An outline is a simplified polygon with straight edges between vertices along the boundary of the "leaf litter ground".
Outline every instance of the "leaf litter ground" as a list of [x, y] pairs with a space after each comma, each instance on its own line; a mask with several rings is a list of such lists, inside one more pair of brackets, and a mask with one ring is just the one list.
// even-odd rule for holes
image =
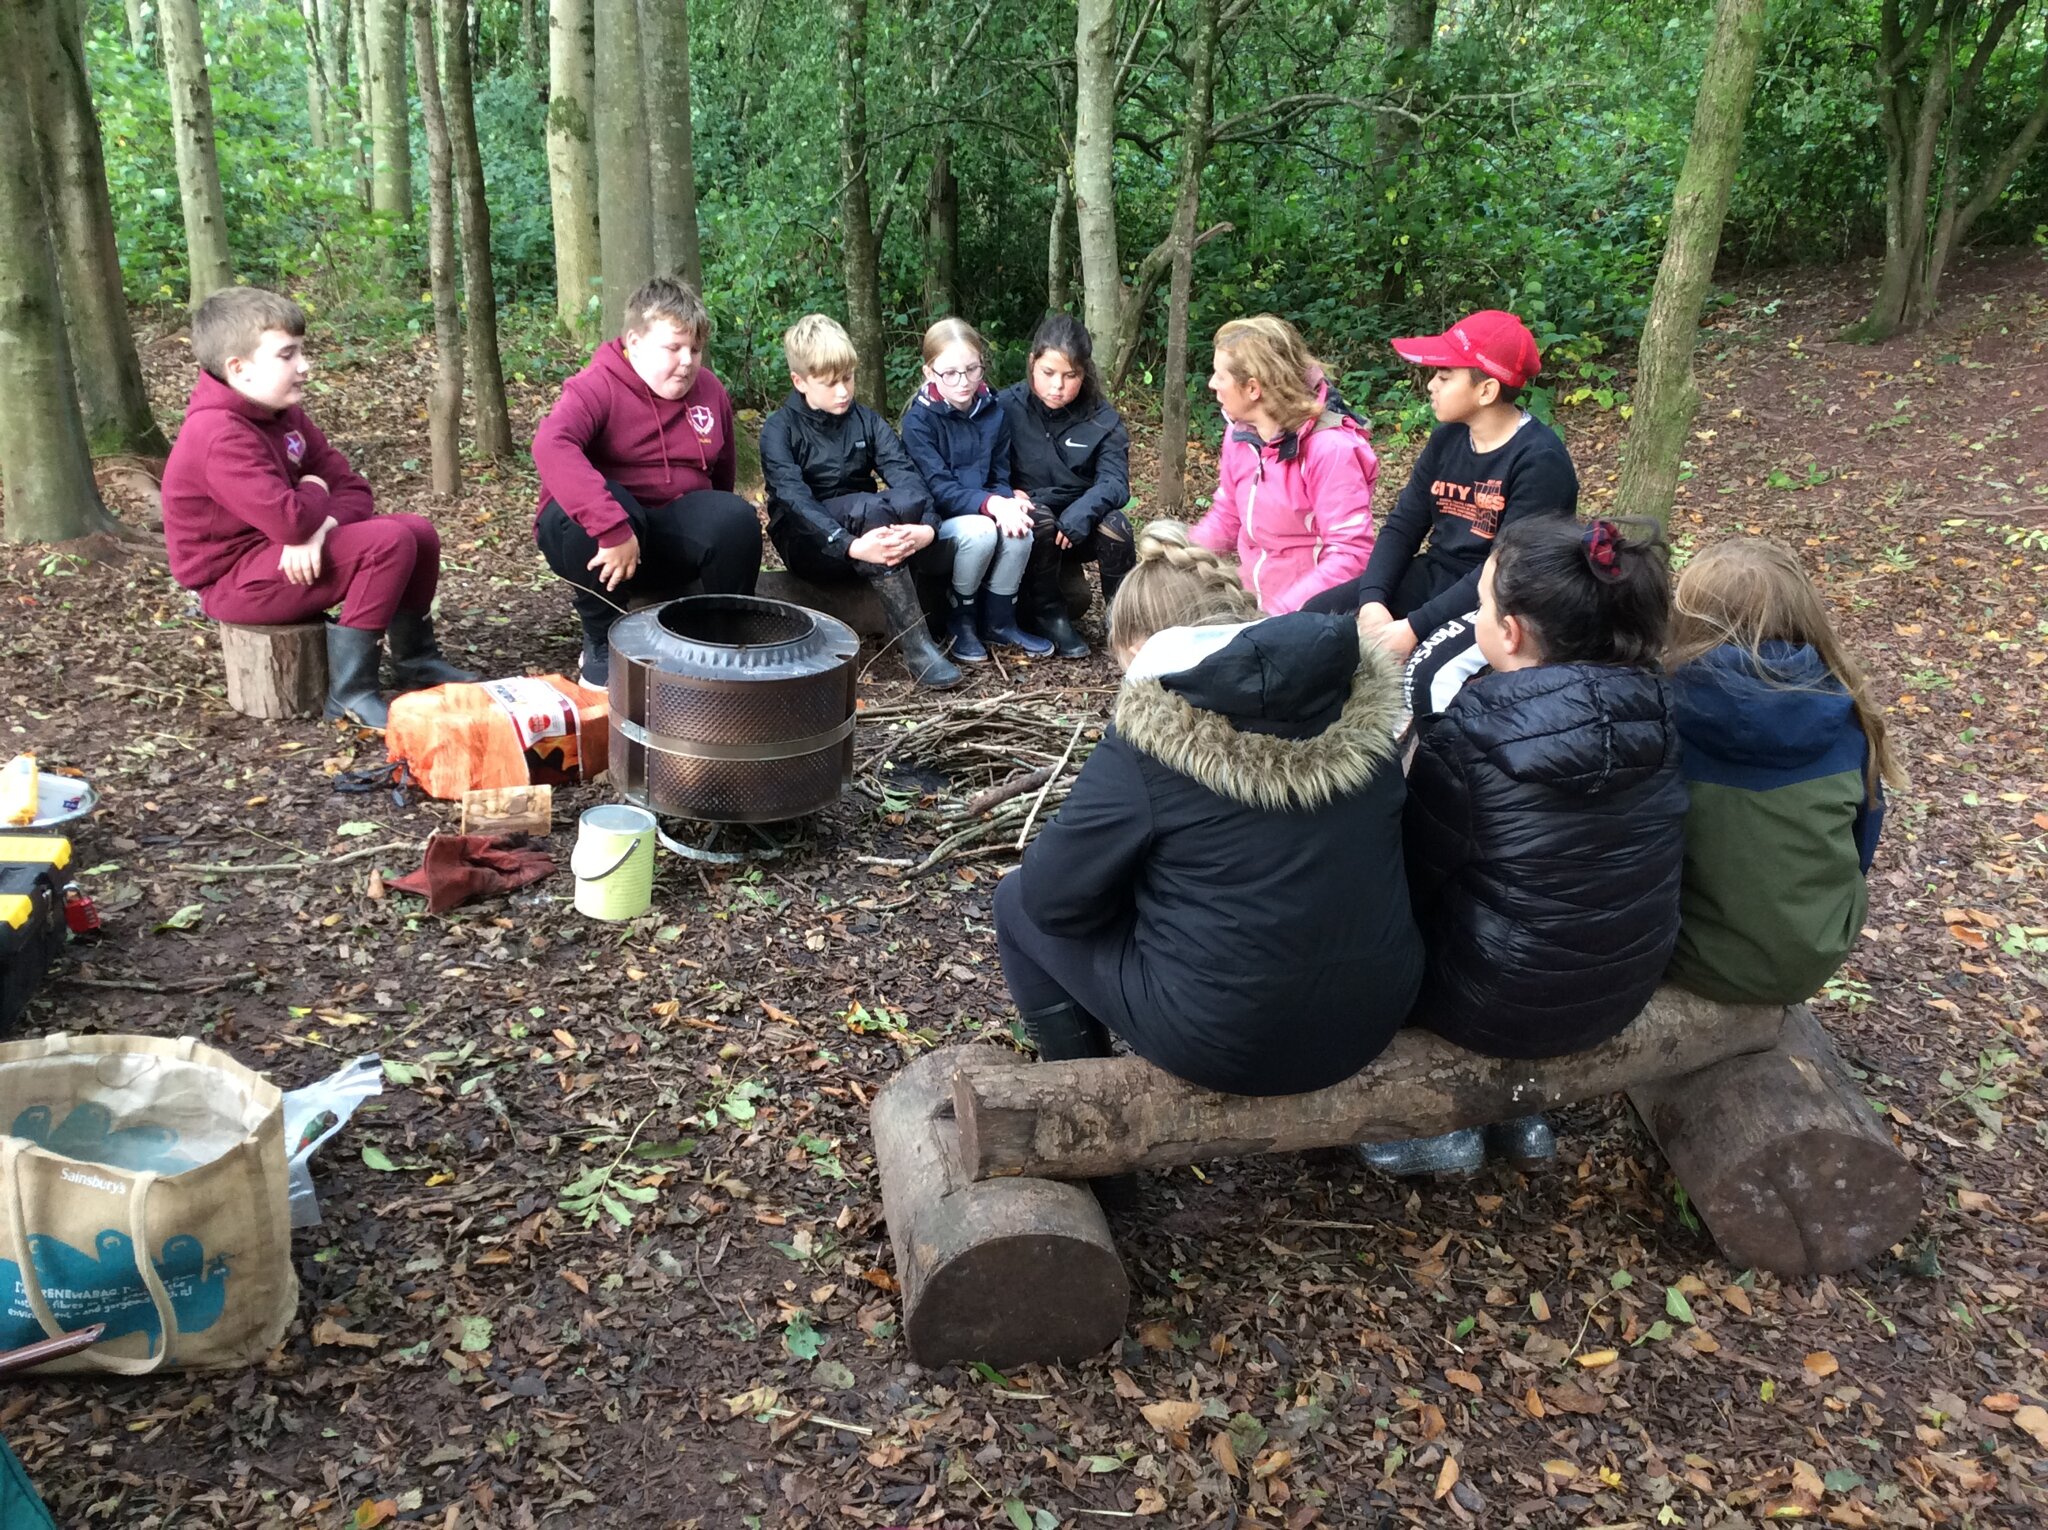
[[[2036, 1525], [2048, 1520], [2040, 1069], [2048, 969], [2048, 770], [2041, 711], [2048, 656], [2048, 301], [2035, 253], [1958, 272], [1938, 330], [1867, 349], [1831, 340], [1860, 311], [1868, 275], [1802, 274], [1739, 286], [1703, 335], [1701, 412], [1675, 526], [1684, 548], [1746, 528], [1799, 546], [1890, 706], [1915, 778], [1894, 800], [1863, 943], [1820, 1011], [1927, 1180], [1929, 1212], [1912, 1241], [1856, 1275], [1790, 1282], [1723, 1266], [1622, 1101], [1566, 1110], [1555, 1170], [1413, 1185], [1380, 1180], [1335, 1151], [1156, 1176], [1117, 1228], [1135, 1288], [1131, 1327], [1117, 1350], [1075, 1368], [919, 1370], [902, 1351], [865, 1106], [904, 1059], [940, 1040], [1011, 1045], [988, 899], [1037, 787], [1013, 793], [978, 840], [964, 800], [1049, 765], [1103, 715], [1108, 665], [1011, 665], [946, 703], [950, 747], [912, 745], [929, 709], [877, 663], [864, 684], [861, 788], [769, 859], [726, 868], [662, 859], [653, 915], [623, 929], [579, 920], [563, 873], [533, 892], [435, 919], [385, 886], [452, 810], [333, 791], [337, 774], [382, 759], [376, 742], [327, 724], [250, 722], [226, 710], [212, 635], [154, 559], [97, 543], [111, 562], [16, 550], [0, 580], [15, 745], [90, 774], [107, 800], [77, 849], [111, 933], [46, 987], [29, 1027], [201, 1033], [293, 1087], [377, 1048], [389, 1080], [319, 1165], [326, 1222], [295, 1240], [302, 1318], [268, 1362], [238, 1375], [16, 1385], [0, 1422], [64, 1525], [570, 1526], [1201, 1525]], [[458, 657], [493, 674], [574, 664], [572, 621], [530, 547], [531, 474], [471, 467], [474, 493], [434, 513], [448, 548], [442, 626]], [[394, 508], [425, 509], [423, 397], [421, 357], [356, 353], [325, 371], [313, 407]], [[1564, 421], [1593, 504], [1612, 494], [1619, 420], [1568, 408]], [[182, 404], [183, 342], [150, 347], [161, 408]], [[595, 791], [561, 793], [557, 853]]]

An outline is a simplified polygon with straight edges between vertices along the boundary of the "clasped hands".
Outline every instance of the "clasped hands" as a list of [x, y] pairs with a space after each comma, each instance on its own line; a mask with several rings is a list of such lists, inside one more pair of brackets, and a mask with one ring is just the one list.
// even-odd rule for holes
[[[290, 584], [309, 587], [319, 579], [324, 561], [324, 544], [327, 536], [339, 523], [330, 515], [308, 540], [284, 546], [280, 552], [279, 571]], [[310, 483], [324, 490], [330, 487], [319, 475], [308, 474], [301, 477], [300, 484]]]
[[933, 529], [921, 523], [903, 523], [878, 527], [863, 533], [848, 546], [848, 557], [861, 562], [893, 567], [931, 544], [935, 536]]

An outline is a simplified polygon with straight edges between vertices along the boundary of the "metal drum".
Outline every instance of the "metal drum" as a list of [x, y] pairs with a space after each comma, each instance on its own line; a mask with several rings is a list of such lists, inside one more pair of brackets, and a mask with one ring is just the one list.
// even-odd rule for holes
[[683, 597], [622, 618], [610, 628], [610, 769], [626, 800], [658, 813], [720, 823], [761, 823], [792, 819], [836, 802], [852, 771], [858, 638], [850, 627], [832, 617], [784, 602], [748, 596]]

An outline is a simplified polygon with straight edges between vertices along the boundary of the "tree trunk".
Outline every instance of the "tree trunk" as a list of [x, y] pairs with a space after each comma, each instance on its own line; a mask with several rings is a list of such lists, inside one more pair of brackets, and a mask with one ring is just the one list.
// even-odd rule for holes
[[311, 146], [316, 153], [325, 151], [329, 145], [329, 108], [322, 57], [323, 52], [315, 0], [298, 0], [307, 44], [306, 72], [309, 133]]
[[1084, 320], [1098, 346], [1116, 332], [1123, 294], [1117, 236], [1113, 165], [1116, 109], [1115, 0], [1079, 0], [1076, 42], [1076, 92], [1073, 187], [1084, 290]]
[[1063, 165], [1055, 174], [1053, 206], [1048, 230], [1047, 308], [1052, 312], [1066, 311], [1070, 298], [1068, 276], [1069, 254], [1066, 241], [1069, 202], [1072, 197], [1067, 169]]
[[412, 198], [409, 132], [409, 98], [406, 75], [405, 0], [360, 0], [365, 12], [371, 84], [372, 211], [398, 225], [410, 221]]
[[146, 457], [166, 456], [169, 445], [154, 419], [129, 321], [99, 133], [76, 18], [82, 7], [77, 0], [49, 0], [46, 11], [57, 24], [30, 28], [30, 40], [41, 47], [23, 63], [30, 76], [46, 206], [58, 263], [71, 355], [74, 362], [88, 446], [95, 456], [128, 451]]
[[604, 83], [595, 101], [596, 146], [603, 309], [608, 333], [618, 333], [629, 294], [654, 273], [651, 212], [650, 147], [644, 109], [642, 51], [636, 0], [594, 0], [596, 77]]
[[[436, 372], [429, 398], [429, 426], [432, 491], [441, 498], [455, 498], [462, 490], [460, 435], [463, 387], [462, 325], [457, 280], [455, 192], [449, 126], [437, 69], [432, 0], [412, 0], [411, 9], [414, 65], [426, 139], [429, 180], [429, 275], [434, 323]], [[461, 47], [459, 21], [444, 10], [441, 17], [445, 41], [452, 22], [455, 47]]]
[[1391, 0], [1387, 7], [1385, 52], [1380, 73], [1380, 87], [1389, 104], [1378, 113], [1374, 156], [1383, 169], [1414, 146], [1419, 132], [1414, 117], [1424, 98], [1423, 77], [1436, 27], [1437, 0]]
[[469, 50], [461, 0], [417, 0], [436, 4], [440, 17], [441, 79], [460, 219], [462, 268], [470, 351], [470, 373], [478, 449], [485, 457], [501, 461], [512, 458], [514, 452], [500, 356], [491, 250], [491, 224], [475, 119]]
[[958, 311], [957, 277], [959, 248], [958, 227], [958, 185], [950, 166], [951, 136], [942, 132], [934, 143], [926, 199], [927, 242], [925, 304], [928, 319], [933, 321]]
[[536, 0], [517, 0], [519, 33], [521, 56], [527, 69], [537, 73], [541, 65], [536, 28]]
[[[1379, 1057], [1352, 1078], [1320, 1090], [1283, 1097], [1238, 1096], [1200, 1089], [1135, 1056], [1060, 1062], [1007, 1059], [959, 1071], [954, 1091], [960, 1168], [969, 1180], [1019, 1175], [1053, 1179], [1079, 1179], [1253, 1154], [1396, 1140], [1500, 1121], [1665, 1079], [1776, 1045], [1787, 1022], [1783, 1006], [1721, 1004], [1665, 986], [1628, 1027], [1606, 1042], [1571, 1056], [1534, 1060], [1500, 1060], [1469, 1052], [1421, 1028], [1403, 1029]], [[981, 1049], [961, 1046], [928, 1053], [926, 1058], [980, 1054]]]
[[691, 137], [691, 87], [688, 0], [639, 0], [638, 6], [645, 71], [643, 92], [647, 117], [652, 208], [652, 256], [655, 270], [677, 274], [701, 292], [702, 274]]
[[58, 26], [52, 8], [38, 0], [16, 0], [0, 8], [0, 142], [0, 399], [0, 512], [6, 541], [17, 543], [62, 541], [113, 527], [95, 483], [76, 399], [50, 227], [46, 213], [26, 67], [38, 31]]
[[324, 621], [317, 619], [299, 624], [241, 626], [218, 623], [228, 704], [239, 714], [261, 719], [296, 719], [322, 716], [329, 681]]
[[835, 0], [837, 26], [837, 81], [840, 122], [842, 187], [840, 196], [843, 239], [843, 279], [847, 297], [850, 336], [859, 354], [858, 385], [861, 393], [885, 412], [883, 338], [879, 283], [879, 251], [871, 211], [866, 114], [866, 52], [867, 0]]
[[1189, 94], [1185, 111], [1178, 193], [1171, 234], [1172, 246], [1166, 355], [1164, 363], [1158, 487], [1160, 509], [1167, 514], [1175, 514], [1183, 503], [1189, 421], [1189, 319], [1192, 273], [1202, 176], [1208, 154], [1213, 102], [1213, 77], [1219, 15], [1219, 0], [1195, 0], [1187, 58]]
[[159, 23], [170, 93], [174, 145], [188, 248], [189, 277], [188, 302], [194, 308], [215, 290], [232, 284], [233, 278], [216, 152], [210, 85], [205, 59], [205, 47], [196, 0], [160, 0]]
[[1667, 521], [1674, 501], [1682, 458], [1699, 402], [1692, 362], [1701, 311], [1711, 281], [1729, 197], [1740, 156], [1744, 120], [1755, 81], [1767, 0], [1720, 0], [1696, 105], [1691, 139], [1675, 193], [1671, 222], [1639, 349], [1633, 417], [1615, 502], [1626, 514]]
[[366, 211], [371, 209], [374, 200], [371, 139], [375, 114], [374, 103], [375, 73], [370, 66], [367, 13], [370, 6], [380, 0], [349, 0], [348, 28], [356, 86], [353, 136], [358, 164], [358, 196]]
[[124, 0], [124, 4], [131, 51], [138, 57], [146, 57], [148, 52], [147, 31], [144, 0]]
[[549, 101], [547, 117], [547, 145], [554, 241], [558, 317], [568, 333], [590, 340], [600, 328], [593, 307], [600, 277], [600, 250], [597, 211], [598, 167], [593, 133], [594, 39], [591, 0], [552, 0], [549, 33]]

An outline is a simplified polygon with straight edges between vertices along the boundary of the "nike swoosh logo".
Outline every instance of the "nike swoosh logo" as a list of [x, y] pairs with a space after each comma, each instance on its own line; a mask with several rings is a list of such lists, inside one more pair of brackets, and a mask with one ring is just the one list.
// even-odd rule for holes
[[1086, 444], [1075, 442], [1069, 438], [1061, 442], [1064, 446], [1077, 449], [1085, 449]]

